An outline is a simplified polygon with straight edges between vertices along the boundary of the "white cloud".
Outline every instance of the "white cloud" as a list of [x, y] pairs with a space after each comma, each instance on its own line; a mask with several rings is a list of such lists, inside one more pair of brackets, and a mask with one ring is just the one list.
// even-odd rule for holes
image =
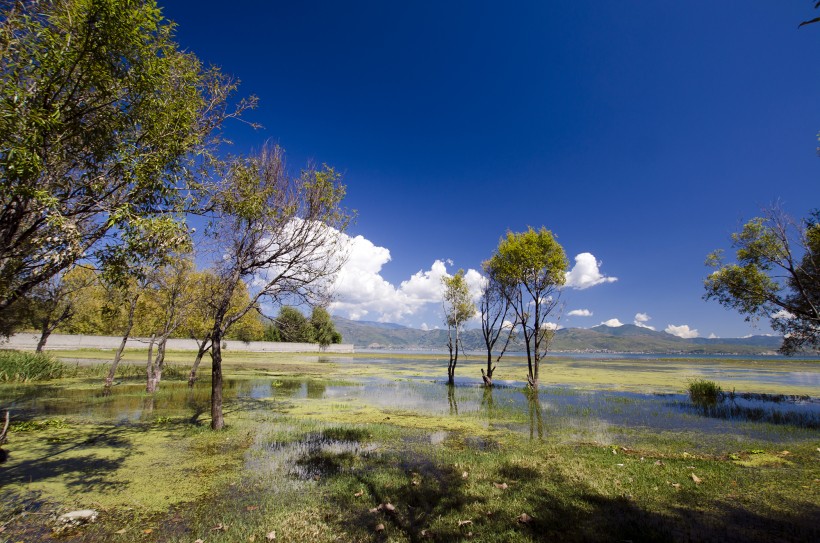
[[613, 318], [608, 320], [601, 323], [600, 325], [612, 327], [619, 327], [623, 326], [623, 322], [622, 324], [617, 318]]
[[716, 334], [712, 333], [710, 333], [708, 337], [708, 339], [716, 339], [719, 337]]
[[699, 332], [695, 329], [690, 329], [688, 325], [672, 325], [670, 323], [664, 331], [672, 335], [682, 338], [695, 338], [699, 336]]
[[772, 319], [775, 319], [790, 320], [795, 318], [795, 315], [785, 310], [781, 309], [781, 310], [774, 313], [771, 316]]
[[589, 317], [593, 315], [593, 313], [587, 309], [575, 309], [577, 310], [572, 310], [567, 313], [568, 316]]
[[655, 329], [654, 327], [646, 324], [652, 318], [648, 314], [639, 312], [635, 314], [634, 320], [634, 324], [639, 327], [646, 328], [654, 331]]
[[564, 327], [556, 323], [550, 322], [544, 322], [541, 326], [542, 329], [547, 330], [559, 330], [563, 328]]
[[600, 284], [614, 282], [618, 278], [604, 276], [599, 269], [600, 264], [591, 253], [586, 252], [578, 254], [575, 258], [575, 265], [570, 271], [566, 273], [566, 286], [581, 290]]
[[[381, 277], [382, 267], [391, 260], [390, 250], [377, 246], [361, 235], [352, 238], [344, 235], [349, 258], [337, 276], [334, 286], [335, 300], [330, 306], [331, 312], [356, 320], [366, 319], [384, 322], [401, 322], [410, 316], [417, 315], [429, 307], [440, 306], [443, 291], [442, 278], [450, 275], [447, 271], [447, 264], [453, 261], [435, 260], [428, 270], [420, 270], [396, 286]], [[465, 272], [465, 280], [475, 301], [480, 297], [480, 288], [484, 279], [478, 271], [470, 269]]]

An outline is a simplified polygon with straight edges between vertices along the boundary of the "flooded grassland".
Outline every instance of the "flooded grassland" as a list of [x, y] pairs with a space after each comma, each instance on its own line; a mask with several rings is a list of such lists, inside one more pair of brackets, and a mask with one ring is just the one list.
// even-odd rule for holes
[[[0, 406], [13, 414], [5, 461], [0, 466], [0, 541], [154, 541], [185, 542], [288, 541], [814, 541], [820, 539], [820, 366], [816, 360], [753, 359], [621, 359], [552, 357], [542, 366], [541, 390], [536, 394], [524, 390], [525, 360], [504, 360], [496, 372], [496, 388], [479, 387], [481, 360], [475, 357], [458, 364], [456, 388], [446, 387], [446, 361], [440, 357], [378, 355], [322, 357], [304, 355], [232, 354], [227, 364], [225, 432], [209, 431], [209, 367], [192, 390], [184, 381], [192, 353], [170, 353], [170, 362], [180, 366], [154, 395], [147, 395], [135, 367], [105, 396], [98, 377], [81, 376], [54, 382], [0, 385]], [[693, 404], [683, 390], [694, 379], [714, 379], [726, 393], [713, 403]], [[54, 533], [56, 515], [86, 507], [99, 512], [96, 523]], [[109, 359], [111, 353], [86, 351], [60, 354], [72, 363], [93, 365]], [[139, 364], [145, 352], [131, 351], [127, 361]]]

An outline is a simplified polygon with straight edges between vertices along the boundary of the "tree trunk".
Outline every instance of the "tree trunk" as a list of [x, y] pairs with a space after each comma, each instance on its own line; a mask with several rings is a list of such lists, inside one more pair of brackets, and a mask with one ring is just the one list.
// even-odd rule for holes
[[138, 296], [134, 296], [131, 300], [129, 310], [127, 324], [120, 346], [116, 352], [115, 357], [104, 384], [106, 394], [110, 393], [110, 388], [113, 384], [113, 382], [116, 372], [117, 367], [120, 361], [134, 323], [134, 316], [137, 304]]
[[195, 360], [190, 372], [188, 382], [188, 387], [193, 388], [196, 380], [198, 368], [205, 353], [210, 347], [210, 341], [206, 338], [199, 346], [198, 352]]
[[47, 340], [51, 333], [48, 325], [45, 323], [42, 329], [40, 338], [38, 341], [35, 351], [37, 353], [42, 353], [46, 344]]
[[155, 393], [154, 382], [154, 374], [153, 351], [155, 340], [156, 335], [152, 334], [149, 342], [149, 346], [147, 359], [146, 384], [146, 392], [150, 394]]
[[154, 365], [153, 386], [153, 392], [158, 390], [164, 367], [164, 359], [168, 336], [162, 336], [157, 346], [157, 354]]
[[224, 426], [224, 422], [222, 408], [223, 401], [222, 390], [223, 380], [221, 362], [222, 364], [221, 349], [222, 336], [218, 325], [216, 325], [212, 337], [211, 353], [212, 363], [212, 381], [211, 404], [211, 415], [212, 419], [211, 426], [212, 430], [221, 430]]
[[457, 401], [455, 395], [455, 387], [449, 384], [448, 389], [448, 400], [450, 408], [450, 415], [458, 415], [458, 406]]

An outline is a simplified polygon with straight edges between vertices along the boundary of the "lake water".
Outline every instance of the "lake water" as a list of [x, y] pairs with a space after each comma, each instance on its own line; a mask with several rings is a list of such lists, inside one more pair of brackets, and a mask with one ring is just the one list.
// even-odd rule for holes
[[[682, 436], [696, 450], [710, 451], [729, 440], [743, 446], [772, 442], [817, 440], [820, 423], [820, 400], [816, 394], [804, 396], [745, 394], [741, 391], [711, 406], [693, 405], [684, 393], [642, 393], [569, 386], [543, 386], [537, 394], [530, 393], [518, 382], [498, 380], [493, 390], [479, 386], [476, 379], [460, 376], [454, 389], [447, 387], [443, 379], [441, 361], [386, 357], [377, 359], [344, 359], [336, 365], [345, 369], [343, 380], [300, 378], [260, 378], [228, 379], [225, 386], [227, 419], [235, 409], [270, 409], [272, 405], [313, 402], [325, 409], [345, 410], [350, 406], [369, 406], [385, 413], [412, 413], [439, 417], [470, 418], [489, 430], [512, 431], [534, 438], [635, 446], [645, 439], [667, 435]], [[96, 381], [89, 381], [87, 387], [65, 387], [57, 385], [5, 385], [0, 388], [0, 407], [11, 410], [15, 420], [61, 417], [117, 424], [147, 423], [161, 416], [199, 423], [208, 422], [210, 384], [202, 381], [191, 391], [183, 382], [164, 382], [155, 398], [143, 395], [143, 382], [126, 382], [114, 387], [112, 395], [104, 396]], [[770, 367], [725, 367], [716, 361], [698, 365], [698, 371], [724, 380], [735, 377], [754, 382], [820, 387], [819, 371], [779, 371]], [[380, 365], [380, 376], [356, 376], [357, 363], [363, 368]], [[574, 363], [585, 365], [595, 361], [580, 359]], [[395, 371], [401, 378], [388, 377]]]

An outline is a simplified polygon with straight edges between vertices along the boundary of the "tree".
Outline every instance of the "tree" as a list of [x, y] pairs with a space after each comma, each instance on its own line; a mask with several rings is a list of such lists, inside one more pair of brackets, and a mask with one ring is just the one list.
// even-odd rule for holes
[[291, 342], [314, 343], [314, 331], [311, 323], [302, 312], [293, 307], [287, 306], [282, 306], [276, 320], [276, 325], [282, 342]]
[[[487, 277], [482, 285], [479, 306], [482, 333], [487, 353], [487, 362], [486, 373], [482, 367], [482, 378], [486, 386], [491, 387], [493, 375], [498, 363], [503, 356], [515, 331], [516, 323], [507, 321], [507, 317], [511, 310], [510, 301], [504, 294], [502, 287], [493, 277]], [[504, 343], [493, 364], [493, 351], [502, 334], [506, 335]]]
[[76, 309], [76, 302], [81, 292], [91, 285], [96, 279], [94, 274], [80, 268], [75, 268], [52, 277], [47, 281], [36, 286], [27, 297], [28, 320], [40, 333], [40, 338], [36, 347], [36, 352], [42, 352], [50, 336], [56, 329], [75, 315]]
[[227, 105], [237, 83], [214, 68], [204, 69], [193, 54], [180, 50], [173, 40], [173, 25], [164, 19], [154, 0], [51, 0], [35, 1], [0, 0], [0, 188], [0, 321], [5, 320], [13, 304], [37, 286], [83, 259], [101, 262], [125, 254], [141, 254], [177, 244], [187, 236], [181, 211], [202, 167], [207, 167], [220, 140], [217, 128], [227, 119], [254, 105], [255, 99], [240, 101], [234, 110]]
[[310, 320], [310, 324], [312, 328], [312, 337], [313, 341], [319, 344], [322, 349], [324, 349], [331, 344], [341, 343], [342, 337], [340, 333], [336, 330], [331, 317], [327, 310], [324, 307], [318, 306], [313, 308]]
[[732, 235], [732, 248], [736, 250], [736, 263], [724, 263], [722, 251], [716, 251], [709, 255], [707, 264], [715, 269], [705, 280], [706, 300], [715, 299], [722, 305], [745, 315], [747, 321], [759, 318], [768, 318], [773, 329], [783, 334], [784, 338], [780, 351], [785, 354], [792, 354], [803, 348], [818, 348], [820, 344], [820, 211], [815, 211], [802, 222], [795, 221], [774, 205], [766, 211], [763, 217], [754, 218], [745, 224], [740, 232]]
[[[224, 424], [222, 409], [222, 339], [235, 323], [259, 304], [262, 299], [280, 305], [323, 305], [327, 303], [335, 275], [344, 263], [346, 255], [342, 233], [350, 221], [350, 215], [340, 206], [345, 190], [338, 173], [326, 166], [321, 169], [308, 167], [297, 176], [287, 174], [282, 148], [265, 146], [258, 155], [235, 160], [229, 166], [213, 195], [214, 210], [218, 218], [212, 231], [216, 256], [214, 270], [220, 281], [221, 293], [216, 297], [211, 331], [212, 385], [211, 403], [212, 429], [219, 430]], [[254, 281], [249, 303], [242, 307], [231, 309], [230, 301], [237, 287], [243, 280]]]
[[463, 347], [461, 339], [464, 324], [476, 314], [476, 307], [472, 300], [463, 270], [459, 270], [456, 274], [450, 277], [442, 277], [443, 290], [443, 301], [444, 321], [448, 327], [448, 349], [449, 353], [448, 372], [448, 385], [453, 387], [455, 372], [458, 360], [459, 349]]
[[527, 355], [528, 369], [528, 386], [537, 390], [538, 384], [540, 361], [548, 350], [555, 333], [555, 327], [547, 319], [558, 307], [561, 287], [565, 282], [565, 274], [568, 262], [564, 251], [551, 232], [543, 227], [537, 232], [530, 227], [526, 232], [518, 233], [508, 232], [505, 238], [501, 239], [495, 254], [483, 266], [493, 281], [497, 282], [504, 295], [509, 301], [522, 331]]

